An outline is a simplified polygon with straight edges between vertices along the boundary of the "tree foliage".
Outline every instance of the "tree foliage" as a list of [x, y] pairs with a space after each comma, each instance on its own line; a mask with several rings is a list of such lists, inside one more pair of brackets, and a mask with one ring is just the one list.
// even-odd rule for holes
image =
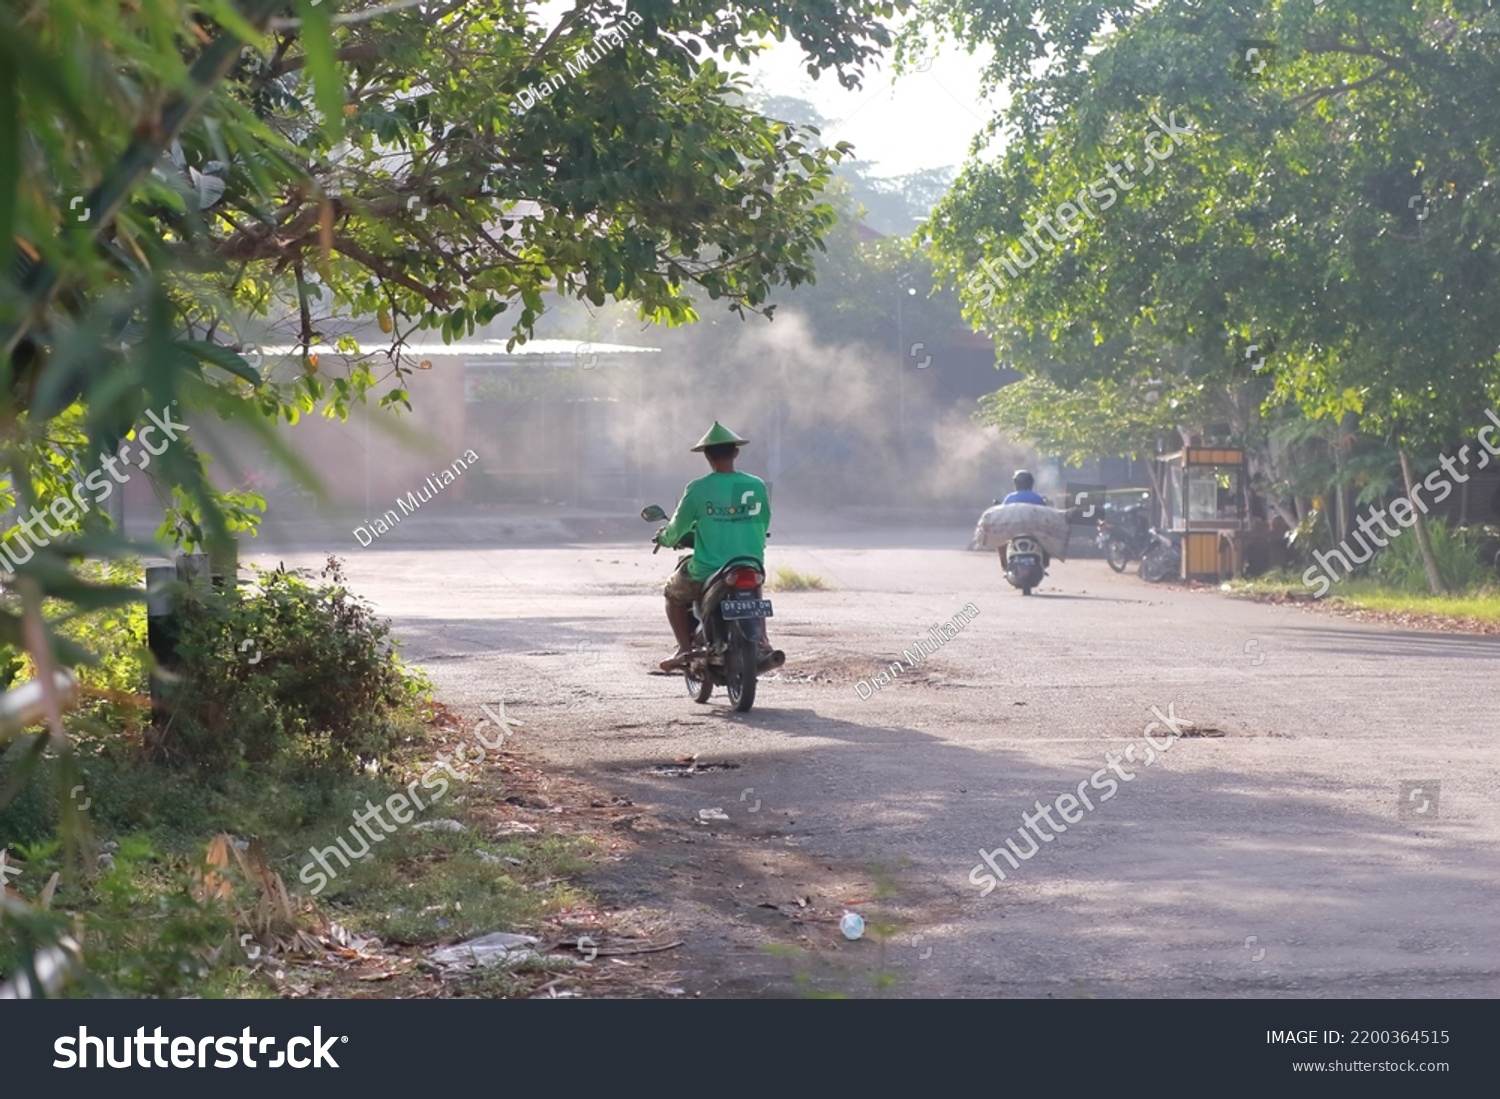
[[[880, 21], [905, 3], [730, 5], [652, 0], [582, 2], [549, 23], [527, 2], [355, 4], [153, 0], [137, 5], [62, 0], [0, 9], [0, 339], [9, 380], [3, 418], [9, 481], [22, 508], [63, 495], [130, 434], [147, 410], [169, 406], [241, 420], [293, 465], [268, 426], [318, 408], [338, 417], [392, 374], [382, 404], [406, 405], [402, 376], [416, 364], [393, 355], [383, 380], [370, 360], [328, 378], [310, 353], [290, 378], [263, 372], [247, 334], [287, 317], [294, 343], [354, 345], [349, 317], [374, 314], [396, 350], [415, 330], [436, 329], [448, 340], [506, 313], [516, 340], [532, 333], [547, 289], [592, 301], [634, 301], [646, 316], [675, 323], [693, 319], [698, 295], [743, 311], [761, 307], [773, 285], [805, 282], [833, 212], [815, 197], [845, 149], [819, 147], [811, 130], [758, 115], [722, 59], [746, 60], [758, 38], [791, 36], [806, 50], [810, 72], [832, 71], [848, 86], [890, 37]], [[202, 457], [190, 441], [164, 454], [157, 468], [181, 505], [174, 529], [188, 542], [221, 535], [253, 518], [255, 498], [226, 501], [208, 489]], [[74, 529], [94, 533], [107, 524], [97, 513]], [[57, 569], [57, 553], [40, 556], [33, 570]], [[555, 90], [533, 102], [523, 93], [544, 83]], [[103, 544], [51, 547], [65, 555]]]
[[[995, 286], [971, 277], [964, 287], [969, 315], [999, 331], [1001, 348], [1024, 372], [1062, 384], [1094, 386], [1121, 373], [1096, 352], [1116, 345], [1126, 358], [1171, 350], [1190, 359], [1183, 383], [1217, 385], [1235, 405], [1268, 380], [1264, 409], [1278, 405], [1342, 427], [1347, 419], [1394, 449], [1408, 493], [1416, 482], [1412, 454], [1431, 454], [1474, 429], [1477, 415], [1500, 391], [1500, 151], [1492, 121], [1500, 111], [1500, 14], [1488, 0], [1250, 0], [1210, 5], [1174, 0], [1148, 6], [1086, 0], [933, 0], [913, 41], [940, 27], [972, 46], [995, 46], [989, 79], [1011, 84], [1015, 96], [990, 131], [1010, 138], [1002, 159], [970, 162], [934, 222], [949, 274], [1006, 256], [1027, 269]], [[1084, 203], [1085, 194], [1099, 203], [1066, 238], [1040, 247], [1034, 266], [1022, 262], [1045, 217]], [[1434, 592], [1443, 586], [1425, 525], [1419, 516], [1414, 533]], [[1149, 144], [1176, 130], [1178, 112], [1198, 131], [1163, 157]], [[1266, 436], [1245, 418], [1234, 440], [1253, 445]], [[1265, 449], [1263, 483], [1286, 482]], [[1335, 451], [1341, 479], [1353, 474]]]
[[[1012, 3], [941, 0], [927, 8], [930, 19], [972, 45], [995, 46], [991, 79], [1009, 82], [1016, 94], [994, 128], [1009, 139], [1001, 159], [971, 161], [933, 223], [949, 275], [967, 276], [982, 259], [997, 260], [1033, 223], [1134, 155], [1116, 201], [1084, 218], [1077, 234], [988, 296], [982, 282], [965, 286], [969, 315], [999, 332], [1004, 354], [1026, 370], [1067, 384], [1118, 377], [1118, 367], [1094, 353], [1107, 344], [1147, 357], [1169, 347], [1192, 352], [1187, 378], [1238, 386], [1260, 374], [1274, 387], [1270, 397], [1315, 418], [1357, 415], [1364, 429], [1429, 451], [1473, 428], [1473, 416], [1496, 391], [1500, 283], [1495, 118], [1500, 112], [1500, 13], [1482, 2], [1346, 0], [1196, 4], [1175, 0], [1152, 6], [1061, 0]], [[1173, 114], [1197, 128], [1166, 160], [1147, 161], [1144, 142]]]
[[[138, 0], [58, 0], [0, 5], [0, 472], [21, 515], [71, 496], [154, 411], [189, 418], [194, 430], [155, 459], [149, 475], [176, 504], [163, 531], [183, 546], [215, 541], [251, 524], [264, 501], [213, 492], [204, 457], [215, 418], [238, 422], [302, 478], [313, 480], [271, 429], [315, 410], [340, 418], [382, 385], [381, 405], [406, 407], [404, 343], [418, 330], [452, 339], [504, 315], [515, 341], [531, 335], [549, 290], [592, 302], [629, 301], [655, 321], [690, 322], [703, 298], [742, 312], [763, 309], [773, 286], [806, 283], [834, 214], [816, 195], [845, 149], [817, 147], [812, 131], [757, 114], [725, 61], [744, 61], [763, 37], [796, 40], [813, 75], [829, 71], [849, 87], [890, 37], [881, 20], [905, 9], [906, 0], [708, 4], [705, 0], [581, 0], [551, 19], [528, 0]], [[134, 585], [83, 580], [71, 568], [82, 556], [119, 557], [131, 551], [99, 508], [67, 519], [59, 536], [15, 570], [16, 599], [0, 604], [0, 645], [29, 650], [41, 678], [87, 654], [49, 633], [40, 608], [49, 596], [79, 611], [139, 600]], [[48, 697], [49, 734], [31, 739], [25, 758], [60, 752], [59, 783], [75, 781], [57, 698]], [[365, 355], [332, 377], [310, 349], [322, 340]], [[354, 337], [357, 316], [375, 317], [392, 355], [380, 361]], [[259, 343], [299, 344], [304, 354], [289, 374], [262, 361]], [[79, 810], [63, 798], [63, 833], [75, 843], [86, 831]]]

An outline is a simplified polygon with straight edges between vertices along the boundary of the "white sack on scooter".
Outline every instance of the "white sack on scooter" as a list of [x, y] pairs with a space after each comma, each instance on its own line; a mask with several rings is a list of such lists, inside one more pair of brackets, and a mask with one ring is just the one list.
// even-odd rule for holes
[[1068, 524], [1066, 514], [1063, 510], [1035, 504], [1013, 503], [993, 506], [981, 515], [975, 533], [975, 543], [985, 549], [997, 549], [1019, 535], [1025, 534], [1034, 537], [1047, 553], [1057, 560], [1065, 560], [1068, 538]]

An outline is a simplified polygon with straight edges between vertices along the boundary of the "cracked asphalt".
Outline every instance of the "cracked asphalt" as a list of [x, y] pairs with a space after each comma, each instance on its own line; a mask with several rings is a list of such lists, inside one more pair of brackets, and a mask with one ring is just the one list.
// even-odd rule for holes
[[[687, 698], [680, 679], [651, 671], [671, 647], [659, 593], [674, 559], [639, 542], [425, 548], [339, 546], [352, 588], [375, 602], [448, 703], [468, 713], [501, 700], [522, 725], [508, 747], [630, 799], [649, 816], [630, 855], [600, 862], [585, 884], [615, 908], [669, 924], [687, 944], [662, 963], [703, 996], [871, 995], [963, 997], [1500, 997], [1500, 823], [1493, 700], [1483, 685], [1500, 655], [1500, 638], [1391, 631], [1297, 606], [1272, 606], [1115, 575], [1098, 559], [1061, 562], [1031, 599], [1004, 584], [994, 553], [965, 552], [969, 530], [876, 531], [780, 514], [767, 561], [820, 575], [831, 591], [775, 592], [771, 638], [789, 654], [785, 668], [762, 681], [752, 713], [733, 715], [721, 691], [701, 707]], [[970, 603], [980, 612], [937, 650], [864, 699], [857, 688]], [[859, 942], [844, 941], [836, 922], [845, 909], [862, 912], [870, 928]], [[986, 850], [1008, 875], [983, 897]], [[321, 553], [274, 554], [289, 565], [320, 565]], [[1171, 738], [1152, 708], [1192, 724]], [[1009, 838], [1026, 858], [1013, 867], [998, 850]], [[690, 773], [664, 766], [696, 756]]]

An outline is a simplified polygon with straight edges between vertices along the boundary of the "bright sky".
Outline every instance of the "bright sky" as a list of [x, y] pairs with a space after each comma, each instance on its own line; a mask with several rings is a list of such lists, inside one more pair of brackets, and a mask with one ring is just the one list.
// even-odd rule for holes
[[851, 141], [860, 160], [876, 162], [876, 176], [902, 175], [924, 168], [962, 165], [972, 137], [994, 116], [997, 106], [986, 106], [978, 96], [981, 61], [948, 42], [942, 46], [927, 71], [910, 73], [892, 82], [889, 63], [868, 72], [862, 90], [845, 91], [831, 72], [814, 81], [806, 74], [800, 49], [790, 39], [782, 44], [773, 42], [750, 72], [768, 93], [802, 98], [812, 102], [821, 115], [835, 121], [823, 130], [825, 142]]
[[[926, 72], [913, 72], [893, 84], [888, 61], [867, 71], [863, 89], [851, 92], [842, 88], [832, 73], [823, 74], [816, 82], [806, 75], [801, 51], [791, 39], [783, 43], [767, 40], [767, 49], [749, 70], [768, 94], [800, 97], [812, 102], [821, 115], [835, 121], [822, 132], [825, 142], [851, 141], [859, 159], [876, 163], [876, 176], [901, 176], [923, 168], [962, 165], [971, 139], [991, 118], [997, 108], [985, 106], [978, 97], [980, 61], [949, 42], [942, 43]], [[551, 26], [571, 7], [569, 0], [542, 0], [536, 12], [541, 22]]]

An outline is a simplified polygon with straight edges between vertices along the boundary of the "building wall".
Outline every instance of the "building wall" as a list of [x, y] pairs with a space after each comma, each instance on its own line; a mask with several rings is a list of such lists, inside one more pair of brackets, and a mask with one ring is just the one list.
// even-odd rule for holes
[[[392, 500], [422, 485], [429, 474], [452, 463], [464, 453], [466, 411], [462, 396], [463, 370], [460, 359], [438, 359], [431, 370], [414, 372], [405, 382], [413, 409], [395, 418], [387, 413], [363, 411], [344, 423], [309, 416], [286, 431], [292, 445], [322, 476], [336, 502], [364, 507], [367, 491], [372, 510], [384, 510]], [[443, 490], [442, 503], [462, 501], [469, 487], [464, 476]]]

